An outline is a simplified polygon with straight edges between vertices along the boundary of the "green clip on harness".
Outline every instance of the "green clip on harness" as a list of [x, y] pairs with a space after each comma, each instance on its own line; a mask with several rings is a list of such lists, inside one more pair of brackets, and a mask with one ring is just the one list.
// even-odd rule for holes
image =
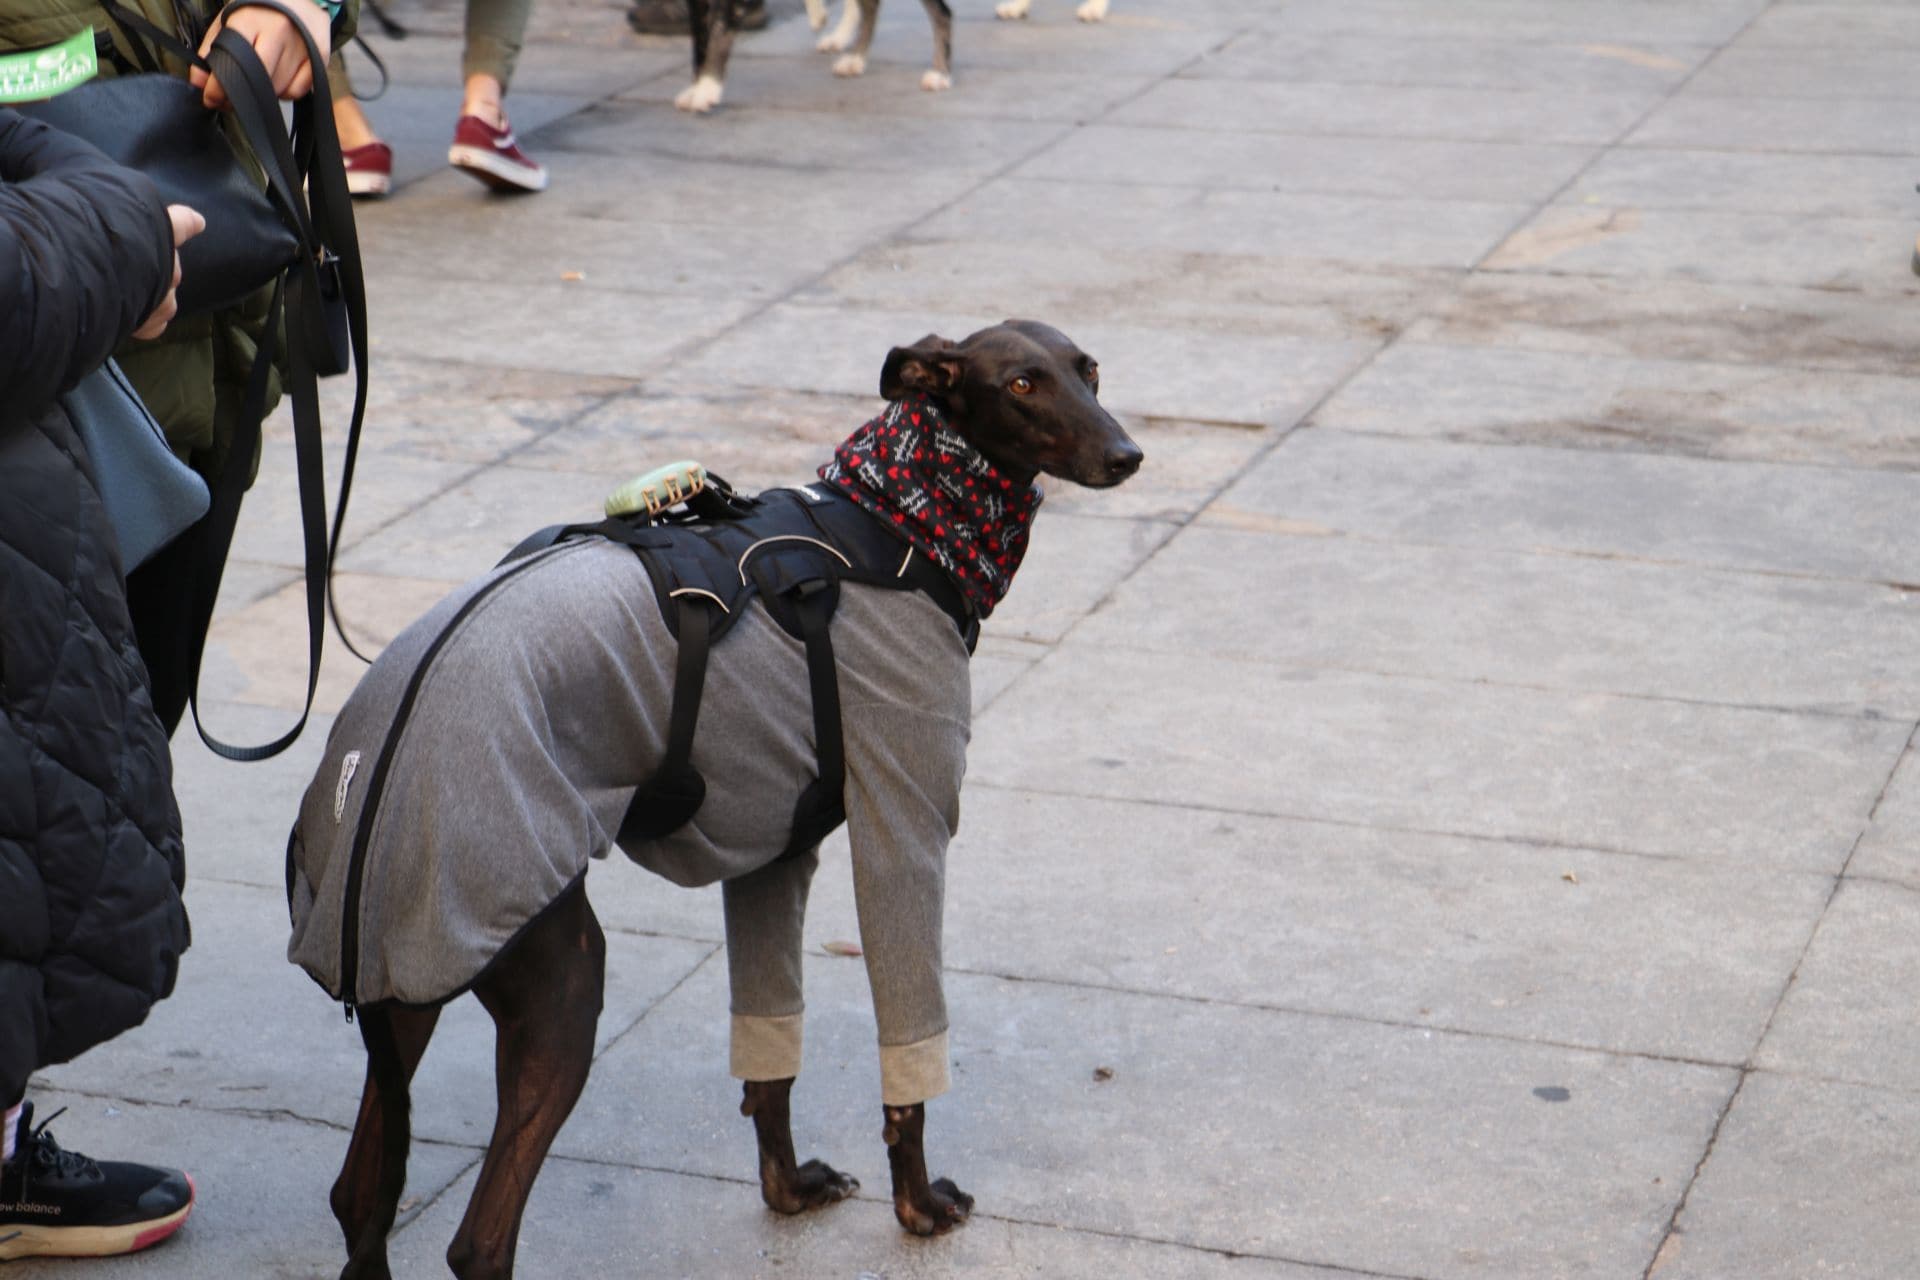
[[504, 565], [571, 538], [597, 536], [631, 548], [646, 568], [664, 618], [679, 643], [666, 753], [656, 773], [639, 787], [617, 835], [622, 844], [661, 838], [692, 820], [704, 798], [707, 784], [690, 762], [709, 653], [757, 594], [777, 624], [805, 645], [819, 772], [796, 803], [790, 839], [781, 857], [801, 855], [844, 822], [845, 764], [838, 682], [829, 632], [842, 581], [923, 592], [951, 617], [971, 652], [978, 638], [978, 619], [946, 573], [845, 496], [823, 483], [744, 496], [696, 463], [679, 463], [647, 473], [617, 490], [607, 501], [608, 518], [596, 524], [547, 527], [523, 541], [500, 562]]

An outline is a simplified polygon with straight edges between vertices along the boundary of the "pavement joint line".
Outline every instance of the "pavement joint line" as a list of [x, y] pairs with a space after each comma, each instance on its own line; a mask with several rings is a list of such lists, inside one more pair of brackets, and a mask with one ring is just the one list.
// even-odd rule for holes
[[1735, 1085], [1715, 1120], [1704, 1149], [1680, 1195], [1661, 1238], [1642, 1275], [1642, 1280], [1650, 1280], [1660, 1263], [1661, 1254], [1671, 1240], [1681, 1233], [1680, 1223], [1693, 1192], [1715, 1152], [1720, 1135], [1749, 1078], [1756, 1072], [1758, 1058], [1779, 1016], [1794, 989], [1814, 945], [1831, 912], [1832, 905], [1847, 880], [1849, 870], [1886, 797], [1902, 763], [1913, 750], [1916, 737], [1920, 737], [1920, 720], [1910, 729], [1905, 744], [1895, 758], [1833, 881], [1830, 891], [1801, 948], [1800, 953], [1779, 992], [1744, 1063], [1740, 1067]]
[[606, 1046], [594, 1054], [592, 1062], [596, 1064], [636, 1031], [661, 1005], [676, 994], [691, 980], [725, 952], [725, 943], [710, 944], [707, 954], [687, 968], [671, 986], [648, 1003], [628, 1025], [608, 1040]]
[[[1524, 691], [1579, 696], [1595, 696], [1624, 701], [1676, 705], [1761, 715], [1871, 723], [1908, 722], [1911, 714], [1888, 712], [1870, 706], [1852, 710], [1824, 707], [1799, 707], [1781, 704], [1741, 703], [1681, 695], [1618, 690], [1578, 685], [1556, 685], [1483, 677], [1412, 671], [1391, 671], [1302, 658], [1272, 658], [1226, 653], [1206, 654], [1211, 661], [1245, 667], [1339, 672], [1383, 680]], [[1105, 651], [1158, 656], [1193, 653], [1192, 649], [1170, 650], [1122, 641], [1101, 645]]]
[[[1526, 268], [1476, 267], [1468, 275], [1478, 279], [1540, 278], [1600, 281], [1643, 287], [1650, 283], [1711, 288], [1785, 290], [1878, 300], [1906, 299], [1920, 293], [1920, 286], [1900, 276], [1898, 266], [1889, 266], [1885, 287], [1770, 280], [1764, 277], [1726, 276], [1708, 279], [1659, 271], [1624, 273], [1566, 268], [1530, 267]], [[1821, 373], [1877, 370], [1844, 366], [1805, 366], [1747, 361], [1695, 361], [1675, 356], [1672, 362], [1745, 364]], [[1894, 224], [1902, 220], [1890, 217], [1870, 220]], [[1605, 206], [1555, 205], [1562, 208], [1596, 208]]]
[[1383, 1016], [1316, 1007], [1222, 997], [1199, 996], [1178, 992], [1043, 976], [1030, 976], [948, 965], [945, 972], [1017, 984], [1123, 995], [1133, 998], [1306, 1019], [1315, 1019], [1411, 1031], [1457, 1039], [1523, 1045], [1602, 1057], [1654, 1062], [1717, 1071], [1739, 1072], [1742, 1068], [1741, 1062], [1700, 1056], [1620, 1047]]
[[[986, 789], [1005, 793], [1123, 805], [1138, 805], [1185, 813], [1194, 812], [1295, 823], [1315, 824], [1349, 829], [1492, 843], [1553, 850], [1568, 853], [1610, 855], [1712, 870], [1727, 869], [1754, 870], [1751, 860], [1587, 844], [1543, 836], [1502, 833], [1475, 832], [1338, 818], [1327, 816], [1182, 801], [1170, 801], [1139, 795], [1122, 796], [1025, 785], [1019, 786], [969, 778], [966, 785], [969, 789]], [[1781, 876], [1814, 876], [1824, 880], [1834, 878], [1835, 872], [1783, 865], [1764, 867], [1768, 873]]]
[[1136, 1234], [1088, 1226], [1072, 1225], [1013, 1216], [975, 1212], [973, 1217], [1036, 1228], [1048, 1228], [1069, 1233], [1187, 1250], [1235, 1260], [1274, 1262], [1326, 1272], [1335, 1277], [1348, 1276], [1371, 1280], [1434, 1280], [1430, 1277], [1412, 1273], [1386, 1272], [1279, 1254], [1209, 1245], [1164, 1237]]
[[1570, 192], [1608, 155], [1627, 145], [1630, 138], [1661, 110], [1675, 101], [1693, 81], [1778, 4], [1779, 0], [1767, 0], [1766, 4], [1758, 9], [1723, 41], [1716, 46], [1708, 45], [1710, 52], [1674, 83], [1609, 142], [1599, 143], [1583, 165], [1523, 219], [1514, 225], [1475, 262], [1472, 270], [1476, 273], [1486, 268], [1487, 262], [1518, 234], [1559, 202], [1560, 198]]

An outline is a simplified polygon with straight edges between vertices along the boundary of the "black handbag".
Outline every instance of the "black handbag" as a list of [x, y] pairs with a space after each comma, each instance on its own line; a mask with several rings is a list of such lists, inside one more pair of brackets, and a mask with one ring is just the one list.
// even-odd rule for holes
[[285, 271], [294, 260], [299, 240], [237, 158], [216, 114], [202, 106], [200, 90], [163, 72], [97, 80], [22, 110], [49, 124], [93, 142], [113, 160], [142, 172], [156, 184], [167, 204], [189, 204], [205, 217], [208, 230], [181, 247], [182, 278], [176, 297], [181, 316], [222, 309], [243, 301]]
[[[187, 203], [207, 217], [208, 230], [182, 247], [181, 310], [217, 309], [273, 285], [273, 301], [224, 470], [213, 480], [209, 514], [182, 537], [194, 549], [186, 636], [195, 726], [210, 749], [232, 760], [253, 761], [277, 755], [298, 738], [312, 712], [328, 612], [351, 652], [332, 600], [331, 575], [357, 458], [368, 388], [366, 290], [323, 57], [296, 14], [279, 0], [231, 0], [221, 17], [251, 6], [285, 13], [306, 45], [314, 81], [310, 93], [292, 105], [290, 128], [265, 69], [247, 40], [223, 26], [205, 59], [190, 45], [110, 0], [101, 1], [150, 73], [93, 82], [32, 108], [31, 113], [78, 135], [154, 179], [170, 203]], [[237, 747], [212, 737], [202, 724], [197, 697], [201, 659], [241, 504], [259, 447], [271, 372], [279, 340], [285, 342], [283, 382], [291, 408], [305, 554], [309, 670], [305, 707], [293, 728], [267, 744]], [[161, 74], [135, 33], [217, 76], [266, 181], [264, 190], [253, 180], [192, 85]], [[317, 377], [355, 373], [356, 391], [337, 503], [328, 531]]]

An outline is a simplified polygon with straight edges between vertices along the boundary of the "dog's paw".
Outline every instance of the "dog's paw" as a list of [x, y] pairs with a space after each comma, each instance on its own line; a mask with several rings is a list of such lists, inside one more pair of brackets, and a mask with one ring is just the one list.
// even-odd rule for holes
[[844, 29], [837, 29], [820, 37], [816, 43], [816, 50], [823, 53], [834, 53], [841, 52], [847, 49], [851, 43], [851, 37]]
[[865, 56], [858, 53], [847, 53], [834, 62], [833, 73], [837, 76], [850, 78], [864, 75], [867, 64]]
[[722, 81], [703, 75], [676, 96], [675, 105], [679, 110], [701, 114], [708, 113], [722, 101], [724, 86]]
[[1102, 22], [1108, 15], [1110, 0], [1085, 0], [1076, 11], [1076, 15], [1081, 22], [1090, 23]]
[[818, 1159], [810, 1159], [788, 1175], [783, 1176], [762, 1168], [762, 1192], [764, 1203], [777, 1212], [790, 1215], [833, 1204], [849, 1198], [858, 1192], [860, 1184], [856, 1178], [838, 1171]]
[[928, 69], [923, 75], [920, 82], [921, 88], [928, 92], [941, 92], [950, 89], [953, 83], [950, 74], [934, 69]]
[[949, 1179], [943, 1178], [933, 1181], [928, 1189], [926, 1204], [915, 1203], [915, 1198], [897, 1192], [895, 1196], [896, 1218], [907, 1231], [921, 1237], [941, 1234], [967, 1221], [975, 1202], [971, 1195], [962, 1191]]
[[997, 17], [1004, 20], [1013, 20], [1024, 19], [1029, 15], [1031, 8], [1031, 0], [1005, 0], [996, 6], [995, 11]]

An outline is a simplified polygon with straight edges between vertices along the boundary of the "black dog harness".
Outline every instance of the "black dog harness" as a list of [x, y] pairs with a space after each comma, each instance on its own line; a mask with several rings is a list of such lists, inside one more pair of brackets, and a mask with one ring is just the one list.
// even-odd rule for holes
[[838, 681], [829, 631], [843, 581], [924, 593], [955, 622], [970, 654], [976, 645], [980, 620], [949, 574], [840, 492], [826, 485], [766, 491], [755, 498], [735, 493], [716, 477], [708, 477], [708, 486], [686, 499], [686, 509], [612, 517], [598, 523], [545, 528], [517, 545], [500, 563], [505, 564], [572, 538], [600, 537], [632, 549], [649, 573], [663, 617], [678, 645], [667, 745], [660, 767], [639, 788], [617, 832], [621, 844], [662, 838], [692, 820], [705, 797], [706, 782], [690, 762], [710, 651], [757, 596], [780, 627], [805, 645], [819, 773], [798, 798], [784, 859], [804, 853], [844, 822], [845, 764]]

